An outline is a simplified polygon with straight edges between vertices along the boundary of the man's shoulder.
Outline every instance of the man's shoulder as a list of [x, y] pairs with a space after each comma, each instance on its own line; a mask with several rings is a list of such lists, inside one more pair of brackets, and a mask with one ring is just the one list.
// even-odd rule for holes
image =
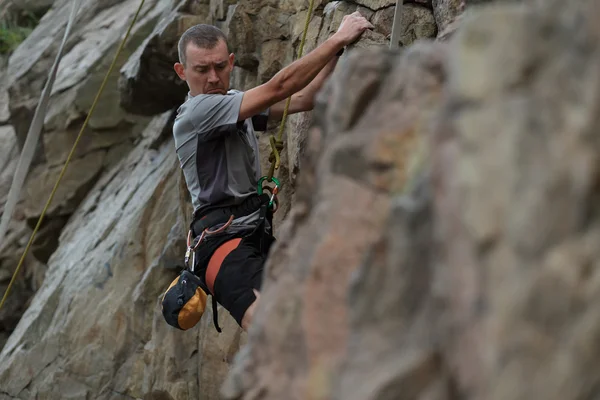
[[195, 96], [187, 95], [184, 102], [179, 106], [178, 111], [178, 115], [181, 115], [193, 110], [197, 109], [198, 107], [209, 106], [220, 103], [221, 102], [230, 96], [233, 96], [244, 92], [237, 90], [229, 90], [226, 95], [216, 94], [199, 94]]
[[188, 95], [185, 102], [179, 107], [176, 118], [176, 123], [180, 124], [182, 129], [186, 131], [191, 130], [198, 132], [209, 132], [221, 126], [236, 123], [238, 118], [243, 95], [243, 91], [231, 89], [225, 95], [219, 94], [201, 94], [194, 96]]
[[189, 102], [204, 101], [213, 99], [216, 100], [225, 98], [228, 96], [233, 96], [237, 94], [241, 94], [245, 92], [235, 89], [229, 89], [225, 95], [221, 94], [199, 94], [195, 96], [192, 96], [188, 93], [186, 100], [184, 104]]
[[185, 102], [180, 106], [179, 112], [182, 113], [200, 108], [218, 106], [218, 105], [227, 106], [230, 104], [234, 97], [238, 97], [244, 93], [243, 91], [235, 90], [231, 89], [225, 95], [219, 94], [201, 94], [194, 96], [188, 95]]

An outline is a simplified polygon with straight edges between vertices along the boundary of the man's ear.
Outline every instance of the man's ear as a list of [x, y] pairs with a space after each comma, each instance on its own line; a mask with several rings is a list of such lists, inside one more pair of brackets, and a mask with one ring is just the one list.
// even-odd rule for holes
[[177, 74], [180, 78], [181, 79], [185, 81], [186, 80], [185, 75], [185, 68], [180, 62], [174, 64], [174, 69]]
[[232, 71], [234, 64], [234, 62], [235, 58], [234, 53], [231, 53], [229, 56], [229, 66]]

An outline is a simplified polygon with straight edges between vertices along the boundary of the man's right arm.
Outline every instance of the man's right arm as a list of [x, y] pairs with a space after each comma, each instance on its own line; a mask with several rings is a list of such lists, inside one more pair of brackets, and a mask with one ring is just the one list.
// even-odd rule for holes
[[309, 53], [283, 69], [270, 80], [264, 84], [245, 92], [241, 103], [239, 116], [238, 120], [244, 120], [257, 114], [303, 89], [311, 82], [335, 55], [339, 51], [345, 46], [355, 41], [365, 30], [373, 27], [360, 13], [356, 12], [345, 17], [339, 30], [325, 42]]

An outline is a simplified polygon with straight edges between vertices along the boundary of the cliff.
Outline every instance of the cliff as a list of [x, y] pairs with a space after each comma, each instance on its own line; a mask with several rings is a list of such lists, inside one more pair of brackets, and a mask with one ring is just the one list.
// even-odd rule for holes
[[[395, 3], [386, 1], [318, 2], [309, 30], [306, 52], [334, 31], [344, 15], [360, 9], [377, 27], [344, 55], [312, 113], [293, 117], [288, 122], [281, 209], [275, 214], [278, 240], [267, 265], [262, 305], [248, 335], [242, 333], [225, 311], [220, 313], [223, 334], [216, 334], [208, 317], [189, 333], [172, 330], [162, 319], [158, 299], [181, 265], [190, 205], [182, 185], [170, 131], [175, 110], [187, 91], [172, 71], [178, 36], [193, 23], [210, 22], [225, 29], [238, 59], [232, 86], [243, 90], [264, 81], [295, 58], [308, 3], [289, 1], [183, 1], [149, 0], [111, 80], [11, 297], [0, 313], [0, 325], [6, 341], [0, 354], [0, 398], [189, 399], [581, 399], [597, 394], [596, 367], [595, 256], [598, 240], [596, 199], [599, 146], [594, 134], [597, 123], [598, 30], [593, 27], [600, 10], [595, 0], [566, 3], [553, 1], [507, 2], [481, 8], [461, 0], [406, 3], [399, 51], [387, 50]], [[139, 1], [84, 2], [55, 86], [41, 144], [8, 237], [0, 250], [0, 290], [5, 288], [117, 46]], [[10, 55], [0, 86], [0, 124], [1, 195], [3, 204], [31, 116], [64, 28], [69, 2], [56, 0], [30, 36]], [[263, 168], [267, 169], [267, 136], [263, 136]]]

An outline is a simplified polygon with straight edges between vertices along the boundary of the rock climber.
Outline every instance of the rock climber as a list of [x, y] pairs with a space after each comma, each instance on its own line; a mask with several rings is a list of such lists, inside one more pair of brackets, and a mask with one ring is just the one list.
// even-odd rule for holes
[[[243, 329], [247, 331], [257, 304], [266, 255], [274, 239], [272, 231], [272, 215], [264, 216], [260, 211], [265, 199], [257, 195], [257, 186], [260, 176], [259, 149], [255, 131], [266, 131], [267, 119], [279, 119], [283, 116], [286, 98], [292, 96], [288, 114], [312, 110], [316, 93], [334, 69], [338, 58], [346, 46], [356, 41], [364, 31], [374, 27], [358, 11], [344, 17], [338, 30], [319, 46], [280, 71], [266, 83], [246, 91], [230, 90], [230, 81], [235, 59], [223, 32], [214, 26], [202, 24], [191, 27], [181, 37], [178, 45], [179, 61], [174, 66], [177, 75], [188, 84], [189, 91], [186, 101], [179, 107], [173, 129], [176, 151], [194, 207], [194, 217], [190, 226], [194, 239], [203, 238], [195, 253], [195, 274], [206, 281], [213, 298], [226, 309]], [[201, 236], [208, 227], [211, 232], [220, 228], [221, 232]], [[213, 268], [215, 258], [218, 266]]]

